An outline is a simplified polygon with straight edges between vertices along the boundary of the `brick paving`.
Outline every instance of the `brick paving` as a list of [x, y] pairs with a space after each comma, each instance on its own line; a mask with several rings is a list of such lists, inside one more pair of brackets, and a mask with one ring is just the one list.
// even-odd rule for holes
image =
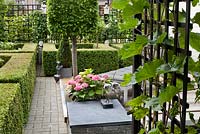
[[28, 122], [24, 128], [24, 133], [27, 134], [69, 134], [68, 131], [69, 131], [68, 127], [64, 121], [62, 108], [61, 103], [61, 98], [59, 85], [55, 83], [53, 77], [37, 77], [36, 82], [35, 89], [32, 101], [30, 113]]

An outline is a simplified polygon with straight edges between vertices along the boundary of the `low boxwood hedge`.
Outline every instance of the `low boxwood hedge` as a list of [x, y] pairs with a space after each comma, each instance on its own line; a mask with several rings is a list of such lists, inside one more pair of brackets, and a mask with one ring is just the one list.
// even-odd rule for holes
[[19, 84], [7, 83], [8, 84], [0, 84], [0, 134], [22, 134], [23, 128], [23, 116], [22, 101], [21, 93]]
[[10, 56], [0, 56], [0, 69], [10, 58]]
[[77, 49], [92, 49], [94, 45], [95, 44], [89, 43], [77, 43]]
[[[84, 69], [89, 68], [95, 69], [94, 70], [94, 72], [97, 73], [101, 73], [117, 69], [119, 68], [119, 64], [118, 51], [115, 49], [108, 46], [106, 47], [102, 46], [98, 49], [78, 49], [77, 53], [77, 57], [78, 71], [84, 71]], [[54, 44], [45, 44], [43, 48], [43, 66], [44, 72], [46, 76], [51, 76], [55, 74], [56, 74], [56, 57], [57, 49], [56, 49]]]
[[[92, 43], [77, 43], [77, 49], [90, 49], [94, 47], [94, 44]], [[59, 43], [56, 43], [55, 46], [58, 50], [59, 47]], [[70, 44], [70, 47], [72, 47], [72, 44]]]
[[0, 53], [31, 53], [36, 52], [37, 48], [37, 44], [31, 43], [25, 43], [23, 44], [19, 44], [21, 47], [23, 45], [22, 49], [14, 50], [0, 50]]
[[0, 69], [0, 83], [19, 83], [20, 85], [21, 92], [22, 98], [22, 105], [23, 109], [24, 123], [26, 123], [28, 116], [29, 111], [33, 93], [36, 75], [35, 53], [1, 53], [0, 56], [11, 56], [10, 60], [1, 68]]
[[55, 48], [55, 44], [44, 44], [43, 49], [42, 60], [42, 64], [44, 72], [45, 75], [48, 76], [52, 76], [52, 75], [56, 74], [56, 61], [57, 49]]
[[79, 49], [77, 52], [77, 57], [78, 71], [84, 71], [84, 69], [89, 68], [90, 68], [94, 69], [94, 73], [101, 73], [117, 69], [119, 68], [118, 59], [118, 51], [116, 50], [112, 50], [94, 49]]

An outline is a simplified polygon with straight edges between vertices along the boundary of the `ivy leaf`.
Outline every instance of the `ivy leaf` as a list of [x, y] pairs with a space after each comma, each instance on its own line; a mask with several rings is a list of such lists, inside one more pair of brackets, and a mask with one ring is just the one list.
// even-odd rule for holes
[[158, 44], [159, 44], [163, 43], [167, 35], [167, 33], [165, 32], [161, 34], [158, 38], [156, 42]]
[[152, 61], [144, 64], [144, 66], [140, 66], [138, 69], [138, 71], [134, 73], [135, 78], [133, 79], [132, 80], [132, 84], [135, 84], [147, 79], [151, 78], [155, 76], [157, 72], [157, 68], [162, 64], [165, 62], [161, 59], [156, 59]]
[[147, 98], [147, 96], [143, 95], [141, 95], [131, 100], [126, 103], [126, 106], [134, 107], [141, 106]]
[[133, 42], [126, 44], [124, 44], [122, 49], [120, 51], [121, 56], [122, 54], [122, 59], [124, 59], [135, 56], [136, 55], [141, 54], [142, 51], [144, 46], [147, 45], [148, 41], [147, 37], [146, 36], [138, 35], [137, 34], [136, 40]]
[[148, 108], [140, 107], [136, 110], [134, 110], [133, 115], [137, 121], [138, 120], [139, 120], [143, 118], [149, 113], [149, 109]]
[[145, 106], [146, 108], [151, 107], [152, 107], [152, 110], [156, 111], [160, 111], [162, 108], [160, 104], [159, 103], [159, 98], [155, 97], [150, 98], [149, 100], [145, 101]]
[[122, 87], [123, 86], [125, 86], [129, 83], [130, 83], [133, 75], [129, 73], [130, 74], [124, 74], [123, 79], [125, 81], [121, 82]]
[[159, 102], [162, 106], [163, 103], [171, 101], [172, 98], [178, 93], [179, 93], [179, 89], [177, 87], [173, 86], [168, 86], [162, 91], [161, 92], [159, 96]]
[[118, 9], [123, 9], [129, 4], [129, 0], [113, 0], [112, 3], [112, 7]]
[[192, 22], [198, 24], [200, 28], [200, 12], [197, 12], [192, 20]]

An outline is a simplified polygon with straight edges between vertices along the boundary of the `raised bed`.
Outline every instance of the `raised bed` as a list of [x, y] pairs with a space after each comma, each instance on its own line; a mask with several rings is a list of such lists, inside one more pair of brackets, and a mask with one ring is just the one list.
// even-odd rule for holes
[[113, 106], [115, 107], [108, 109], [103, 109], [103, 108], [99, 101], [92, 101], [78, 102], [74, 102], [66, 101], [65, 90], [64, 92], [63, 87], [61, 83], [61, 95], [62, 99], [65, 122], [65, 123], [69, 123], [68, 124], [71, 129], [71, 133], [74, 134], [127, 134], [131, 133], [131, 125], [132, 117], [127, 115], [126, 111], [117, 99], [113, 99]]

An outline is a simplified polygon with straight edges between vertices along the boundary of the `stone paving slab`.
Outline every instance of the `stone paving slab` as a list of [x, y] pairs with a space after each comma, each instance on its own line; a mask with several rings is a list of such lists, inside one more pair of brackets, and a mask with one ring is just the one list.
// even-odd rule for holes
[[69, 134], [68, 130], [68, 126], [64, 122], [63, 113], [61, 103], [61, 98], [59, 85], [55, 83], [53, 77], [37, 77], [36, 82], [35, 89], [32, 101], [30, 113], [28, 122], [24, 128], [24, 133], [27, 134]]

